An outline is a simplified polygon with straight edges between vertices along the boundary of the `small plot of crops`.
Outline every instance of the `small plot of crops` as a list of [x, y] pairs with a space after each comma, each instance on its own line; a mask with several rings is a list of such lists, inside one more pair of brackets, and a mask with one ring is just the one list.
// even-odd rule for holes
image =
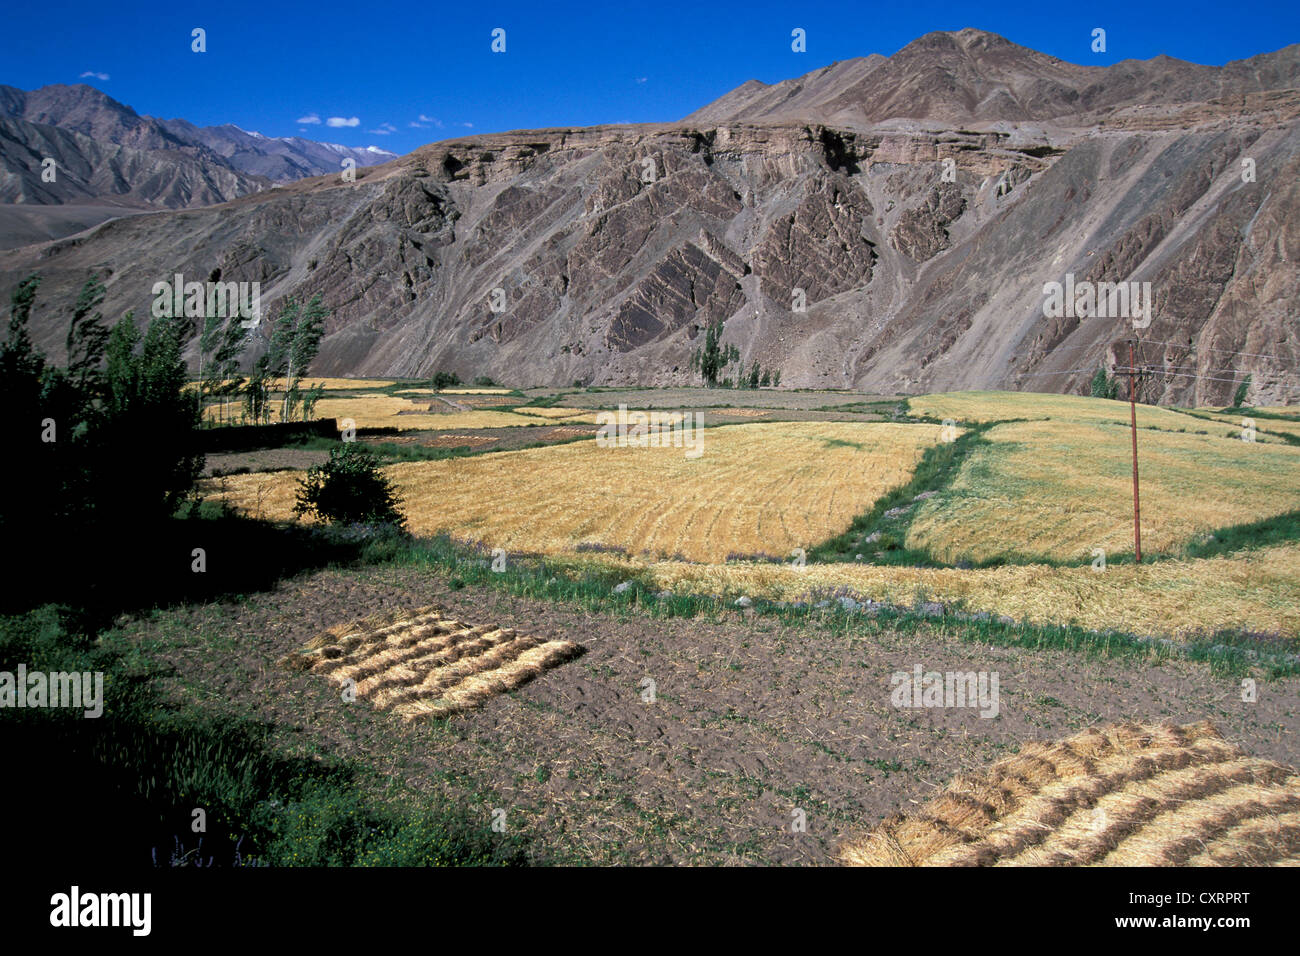
[[339, 627], [311, 641], [304, 650], [284, 660], [287, 665], [321, 674], [381, 710], [389, 710], [406, 720], [445, 717], [479, 707], [493, 697], [507, 693], [547, 671], [581, 655], [584, 649], [576, 643], [525, 635], [491, 625], [470, 625], [444, 616], [437, 607], [415, 610], [410, 617], [377, 627]]
[[[947, 563], [1011, 556], [1065, 560], [1088, 559], [1098, 547], [1111, 555], [1132, 551], [1132, 468], [1130, 431], [1120, 426], [1054, 421], [997, 425], [984, 435], [991, 444], [974, 447], [948, 489], [918, 505], [905, 541], [908, 547], [926, 550]], [[1198, 536], [1221, 527], [1252, 522], [1300, 507], [1300, 447], [1245, 442], [1222, 437], [1144, 430], [1138, 431], [1143, 552], [1176, 553]]]
[[911, 607], [920, 601], [963, 602], [969, 610], [1003, 615], [1036, 624], [1075, 624], [1089, 629], [1188, 637], [1230, 628], [1300, 637], [1300, 545], [1288, 544], [1212, 558], [1109, 566], [1102, 572], [1088, 566], [1060, 567], [1029, 565], [976, 569], [893, 567], [852, 564], [809, 564], [803, 568], [764, 563], [715, 566], [660, 562], [643, 570], [652, 588], [702, 594], [745, 594], [752, 598], [793, 601], [844, 590], [875, 600]]
[[394, 394], [400, 397], [422, 398], [426, 401], [439, 400], [453, 407], [463, 407], [471, 409], [484, 408], [513, 407], [522, 401], [518, 398], [507, 394], [468, 394], [417, 388], [397, 390]]
[[[344, 391], [356, 389], [379, 389], [394, 385], [396, 381], [389, 379], [330, 378], [313, 377], [309, 375], [303, 378], [299, 384], [300, 389], [305, 392], [319, 384], [324, 386], [325, 391]], [[287, 380], [283, 378], [269, 380], [269, 386], [272, 391], [283, 391], [287, 386]], [[197, 383], [190, 383], [189, 388], [197, 387]]]
[[[1128, 402], [1079, 396], [1037, 393], [968, 391], [934, 394], [907, 399], [910, 413], [917, 416], [977, 423], [1015, 419], [1041, 420], [1046, 419], [1082, 422], [1098, 422], [1131, 423], [1130, 408]], [[1158, 428], [1180, 431], [1208, 430], [1205, 423], [1189, 415], [1156, 406], [1137, 405], [1137, 423], [1139, 428]]]
[[1300, 865], [1300, 778], [1292, 768], [1247, 756], [1226, 741], [1209, 721], [1180, 727], [1131, 723], [1093, 729], [1056, 743], [1027, 742], [1017, 754], [996, 762], [985, 775], [958, 775], [941, 796], [917, 810], [888, 819], [866, 837], [846, 843], [840, 850], [841, 861], [851, 865], [880, 866], [1043, 865], [1189, 866]]
[[504, 411], [486, 410], [431, 412], [429, 401], [418, 401], [391, 395], [368, 395], [334, 399], [322, 398], [317, 404], [315, 413], [318, 417], [342, 419], [352, 419], [358, 428], [389, 427], [403, 429], [462, 429], [527, 426], [541, 424], [537, 418]]
[[471, 434], [441, 434], [435, 436], [412, 440], [428, 447], [453, 448], [458, 447], [468, 447], [472, 448], [495, 443], [498, 439], [490, 436]]
[[515, 409], [516, 413], [538, 417], [553, 421], [586, 422], [595, 423], [597, 414], [586, 410], [561, 407], [538, 407], [522, 406]]
[[[453, 460], [401, 463], [384, 469], [401, 496], [410, 529], [416, 534], [448, 533], [509, 550], [560, 553], [595, 545], [703, 561], [724, 561], [731, 554], [765, 554], [783, 557], [840, 532], [888, 489], [907, 480], [925, 448], [939, 439], [939, 425], [816, 422], [745, 424], [697, 430], [701, 454], [690, 458], [684, 443], [675, 447], [602, 447], [595, 440]], [[235, 475], [204, 488], [242, 510], [270, 518], [291, 519], [296, 483], [290, 474]]]

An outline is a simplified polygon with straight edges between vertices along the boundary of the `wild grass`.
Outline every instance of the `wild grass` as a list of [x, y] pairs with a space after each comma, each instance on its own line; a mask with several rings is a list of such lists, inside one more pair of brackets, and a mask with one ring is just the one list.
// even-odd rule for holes
[[[138, 651], [128, 656], [112, 632], [91, 635], [83, 630], [77, 613], [47, 605], [23, 615], [0, 618], [0, 669], [11, 671], [19, 660], [33, 670], [100, 671], [105, 674], [103, 716], [86, 720], [79, 711], [57, 708], [10, 710], [0, 725], [0, 740], [7, 759], [46, 769], [27, 783], [30, 798], [20, 840], [29, 840], [47, 853], [64, 844], [69, 824], [83, 809], [87, 791], [114, 825], [95, 837], [96, 858], [129, 867], [167, 864], [311, 866], [358, 865], [476, 865], [522, 862], [522, 846], [516, 839], [491, 832], [486, 821], [471, 820], [462, 806], [416, 806], [375, 796], [380, 781], [361, 764], [289, 756], [278, 749], [265, 725], [178, 702], [158, 688], [166, 673]], [[192, 809], [203, 808], [207, 829], [198, 850], [178, 851], [194, 841]]]

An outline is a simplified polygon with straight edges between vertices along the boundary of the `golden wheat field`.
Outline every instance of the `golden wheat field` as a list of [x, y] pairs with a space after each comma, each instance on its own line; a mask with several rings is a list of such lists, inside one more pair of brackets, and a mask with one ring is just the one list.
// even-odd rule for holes
[[304, 650], [282, 661], [288, 666], [320, 673], [341, 687], [351, 680], [356, 697], [408, 720], [443, 717], [479, 707], [492, 697], [508, 692], [583, 653], [583, 648], [576, 643], [517, 634], [514, 630], [493, 625], [471, 625], [445, 616], [438, 607], [425, 607], [384, 623], [374, 621], [336, 627], [310, 642]]
[[[1131, 423], [1129, 402], [1059, 394], [983, 391], [967, 391], [935, 394], [909, 398], [907, 402], [912, 415], [977, 423], [1015, 419]], [[1138, 405], [1136, 411], [1138, 428], [1156, 428], [1191, 431], [1207, 428], [1204, 421], [1179, 412], [1156, 406]]]
[[530, 407], [522, 406], [515, 409], [517, 413], [546, 419], [552, 421], [581, 422], [596, 423], [596, 413], [588, 410], [560, 407]]
[[429, 412], [430, 402], [413, 400], [390, 395], [368, 395], [332, 399], [323, 397], [316, 406], [316, 416], [325, 418], [350, 419], [360, 428], [389, 427], [404, 429], [465, 429], [528, 426], [545, 423], [540, 418], [506, 411], [486, 410]]
[[[1121, 426], [1055, 421], [997, 425], [983, 436], [994, 444], [973, 449], [948, 489], [920, 504], [905, 540], [908, 547], [925, 548], [942, 561], [979, 560], [1007, 554], [1066, 560], [1089, 558], [1096, 547], [1112, 554], [1132, 551], [1132, 467], [1130, 430]], [[1151, 553], [1176, 551], [1199, 535], [1220, 527], [1252, 522], [1300, 507], [1300, 446], [1252, 443], [1217, 436], [1142, 430], [1138, 431], [1143, 549]]]
[[1043, 866], [1195, 866], [1300, 865], [1300, 777], [1292, 768], [1247, 756], [1226, 741], [1210, 721], [1180, 726], [1128, 723], [1092, 729], [1055, 743], [1027, 742], [1016, 755], [999, 760], [983, 775], [958, 775], [941, 795], [916, 811], [891, 817], [866, 836], [846, 842], [839, 851], [842, 863], [870, 866], [957, 866], [968, 865]]
[[1036, 624], [1074, 624], [1094, 630], [1109, 629], [1182, 638], [1233, 628], [1300, 637], [1300, 545], [1288, 544], [1211, 558], [1108, 566], [1103, 572], [1084, 567], [1021, 565], [982, 569], [893, 567], [856, 564], [809, 564], [801, 569], [788, 564], [754, 563], [715, 565], [661, 562], [644, 565], [628, 562], [628, 571], [641, 571], [655, 588], [695, 594], [744, 594], [754, 598], [794, 601], [843, 588], [878, 601], [913, 607], [921, 599], [964, 604], [968, 610], [999, 614]]
[[409, 388], [396, 390], [395, 394], [402, 396], [427, 397], [446, 397], [450, 400], [463, 402], [467, 404], [474, 403], [497, 404], [514, 404], [524, 400], [511, 396], [507, 390], [438, 390], [431, 388]]
[[[701, 561], [723, 561], [731, 553], [784, 555], [838, 533], [888, 489], [907, 480], [925, 447], [939, 440], [939, 425], [816, 422], [742, 424], [702, 430], [703, 454], [688, 459], [682, 447], [600, 447], [593, 441], [451, 460], [403, 463], [385, 469], [403, 500], [411, 530], [426, 534], [443, 531], [509, 550], [562, 553], [590, 543]], [[290, 473], [234, 475], [205, 485], [206, 491], [246, 511], [277, 519], [290, 519], [298, 480]]]
[[[365, 379], [314, 377], [309, 376], [301, 380], [300, 389], [304, 391], [309, 390], [319, 384], [323, 385], [326, 391], [344, 391], [352, 389], [368, 389], [385, 388], [395, 384], [395, 380], [387, 379]], [[287, 386], [287, 380], [282, 378], [268, 380], [272, 391], [283, 391]], [[191, 382], [186, 387], [195, 389], [199, 383]]]

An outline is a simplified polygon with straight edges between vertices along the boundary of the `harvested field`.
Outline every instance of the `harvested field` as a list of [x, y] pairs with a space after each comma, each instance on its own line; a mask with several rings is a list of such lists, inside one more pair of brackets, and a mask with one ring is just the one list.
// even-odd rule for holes
[[568, 426], [560, 426], [548, 430], [543, 437], [548, 440], [560, 440], [588, 436], [594, 436], [595, 431], [592, 427]]
[[402, 429], [459, 429], [527, 426], [541, 424], [536, 418], [503, 411], [486, 410], [431, 412], [429, 403], [387, 395], [375, 395], [333, 399], [325, 398], [318, 403], [316, 412], [319, 417], [350, 418], [361, 428], [380, 427], [394, 427]]
[[520, 407], [515, 409], [516, 413], [553, 420], [563, 420], [595, 423], [596, 418], [594, 413], [575, 408], [555, 407]]
[[[385, 394], [362, 394], [349, 396], [324, 397], [317, 403], [314, 414], [318, 418], [351, 419], [358, 428], [441, 429], [460, 429], [535, 426], [547, 423], [548, 419], [569, 419], [568, 409], [558, 416], [523, 415], [508, 411], [485, 409], [460, 410], [437, 399], [417, 399]], [[280, 421], [280, 400], [273, 396], [270, 405], [270, 422]], [[219, 417], [219, 407], [210, 405], [205, 411], [210, 420]], [[590, 413], [578, 413], [578, 420], [593, 419]], [[235, 414], [243, 411], [235, 407]]]
[[[906, 546], [926, 549], [945, 563], [1003, 556], [1071, 560], [1088, 559], [1095, 547], [1113, 555], [1132, 551], [1132, 474], [1130, 432], [1121, 426], [1055, 421], [997, 425], [984, 436], [993, 444], [975, 448], [948, 489], [919, 504], [906, 538]], [[1175, 553], [1198, 536], [1222, 527], [1256, 521], [1300, 507], [1300, 447], [1242, 442], [1221, 437], [1147, 430], [1138, 432], [1144, 552]]]
[[455, 406], [464, 406], [470, 408], [512, 406], [516, 405], [522, 400], [508, 395], [487, 395], [456, 393], [452, 393], [445, 390], [439, 392], [432, 389], [411, 389], [396, 391], [396, 396], [403, 397], [441, 399]]
[[[514, 551], [570, 553], [581, 544], [596, 544], [698, 560], [722, 561], [731, 552], [784, 556], [841, 531], [886, 490], [906, 480], [925, 447], [939, 440], [940, 426], [866, 423], [761, 423], [710, 428], [701, 432], [703, 455], [687, 459], [681, 447], [601, 447], [591, 441], [456, 460], [402, 463], [385, 469], [403, 500], [411, 531], [424, 535], [443, 531]], [[296, 485], [293, 475], [237, 475], [227, 479], [225, 499], [236, 507], [277, 519], [291, 519]], [[209, 483], [204, 490], [220, 494], [221, 488]]]
[[498, 440], [489, 436], [471, 434], [442, 434], [418, 440], [420, 444], [431, 447], [479, 447], [492, 444]]
[[942, 795], [913, 814], [892, 816], [864, 838], [847, 842], [839, 852], [844, 863], [867, 866], [1051, 865], [1180, 866], [1300, 865], [1300, 775], [1279, 763], [1248, 757], [1225, 740], [1210, 721], [1181, 726], [1129, 723], [1093, 729], [1054, 744], [1028, 743], [1017, 755], [996, 762], [985, 775], [958, 775]]
[[[344, 391], [352, 389], [371, 389], [384, 388], [396, 384], [395, 380], [390, 379], [340, 378], [324, 378], [307, 376], [300, 383], [300, 389], [305, 392], [313, 388], [318, 384], [323, 384], [325, 391]], [[269, 384], [272, 391], [283, 391], [287, 386], [287, 379], [280, 378], [270, 380]], [[190, 383], [188, 387], [192, 388], [197, 387], [197, 383]]]
[[[353, 757], [377, 768], [381, 786], [407, 784], [425, 806], [475, 795], [486, 821], [490, 807], [509, 807], [510, 825], [550, 861], [588, 864], [829, 864], [845, 841], [861, 835], [901, 808], [922, 806], [958, 772], [981, 772], [1031, 739], [1058, 740], [1093, 725], [1133, 720], [1190, 723], [1207, 717], [1254, 755], [1297, 766], [1300, 677], [1261, 681], [1257, 702], [1243, 703], [1239, 678], [1213, 674], [1204, 664], [1175, 658], [1094, 656], [1054, 647], [1005, 647], [958, 639], [944, 621], [864, 632], [842, 626], [838, 613], [799, 624], [763, 614], [660, 618], [640, 609], [594, 610], [581, 602], [538, 600], [502, 588], [456, 581], [456, 572], [423, 565], [324, 569], [241, 599], [168, 609], [139, 617], [108, 638], [117, 646], [147, 651], [169, 665], [168, 691], [266, 723], [293, 754]], [[341, 699], [340, 689], [319, 674], [274, 665], [341, 620], [430, 603], [446, 608], [444, 616], [582, 644], [584, 656], [450, 721], [409, 720]], [[898, 708], [891, 703], [891, 675], [919, 664], [936, 672], [1000, 671], [1000, 715], [986, 720], [973, 708]], [[807, 811], [808, 832], [791, 832], [792, 809]], [[645, 700], [646, 677], [655, 681], [657, 699]]]
[[[959, 422], [982, 422], [1017, 419], [1039, 420], [1046, 419], [1081, 422], [1130, 424], [1130, 407], [1128, 402], [1060, 394], [968, 391], [934, 394], [910, 398], [907, 402], [911, 414], [939, 419], [953, 419]], [[1204, 427], [1203, 421], [1182, 413], [1159, 407], [1139, 404], [1136, 411], [1138, 428], [1160, 428], [1178, 431], [1194, 431]]]
[[584, 649], [576, 643], [516, 634], [515, 630], [491, 625], [470, 625], [445, 616], [438, 607], [425, 607], [380, 626], [377, 620], [334, 628], [309, 643], [305, 650], [282, 660], [288, 666], [322, 674], [341, 686], [348, 686], [377, 709], [389, 710], [407, 720], [444, 717], [476, 708], [494, 696], [511, 691], [547, 671], [581, 655]]
[[653, 409], [696, 409], [751, 407], [805, 411], [823, 408], [870, 403], [885, 403], [891, 406], [904, 404], [905, 398], [836, 390], [744, 389], [708, 388], [694, 387], [604, 389], [581, 391], [561, 389], [529, 389], [524, 392], [530, 398], [563, 395], [565, 404], [579, 407], [612, 409], [623, 403], [630, 408]]
[[963, 602], [968, 610], [1000, 614], [1036, 624], [1072, 623], [1095, 630], [1113, 629], [1182, 638], [1235, 628], [1300, 638], [1300, 545], [1290, 544], [1204, 559], [1110, 566], [1100, 573], [1087, 566], [1061, 567], [1030, 565], [975, 569], [894, 567], [857, 564], [809, 564], [803, 568], [767, 563], [700, 565], [660, 562], [641, 569], [654, 587], [692, 593], [732, 594], [791, 601], [840, 590], [907, 607], [922, 601]]

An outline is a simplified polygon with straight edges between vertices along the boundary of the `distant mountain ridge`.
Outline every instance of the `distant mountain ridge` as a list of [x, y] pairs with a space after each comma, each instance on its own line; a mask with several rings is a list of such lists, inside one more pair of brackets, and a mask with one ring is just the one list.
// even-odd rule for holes
[[683, 123], [813, 121], [856, 128], [904, 119], [946, 124], [1053, 121], [1062, 126], [1092, 125], [1102, 113], [1132, 108], [1194, 103], [1300, 86], [1300, 44], [1217, 67], [1199, 65], [1160, 55], [1148, 61], [1127, 60], [1108, 66], [1085, 66], [1063, 61], [978, 29], [933, 33], [918, 38], [890, 57], [874, 55], [835, 63], [811, 73], [770, 85], [751, 80], [684, 118]]
[[[230, 200], [270, 188], [274, 184], [339, 171], [345, 158], [362, 167], [389, 161], [397, 154], [372, 147], [361, 149], [291, 137], [265, 137], [230, 124], [202, 128], [182, 119], [162, 120], [142, 115], [91, 86], [50, 85], [29, 92], [0, 84], [0, 203], [27, 206], [91, 205], [103, 211], [91, 217], [0, 208], [0, 247], [68, 234], [65, 229], [135, 210], [192, 208]], [[54, 181], [42, 175], [48, 160], [54, 160]]]

